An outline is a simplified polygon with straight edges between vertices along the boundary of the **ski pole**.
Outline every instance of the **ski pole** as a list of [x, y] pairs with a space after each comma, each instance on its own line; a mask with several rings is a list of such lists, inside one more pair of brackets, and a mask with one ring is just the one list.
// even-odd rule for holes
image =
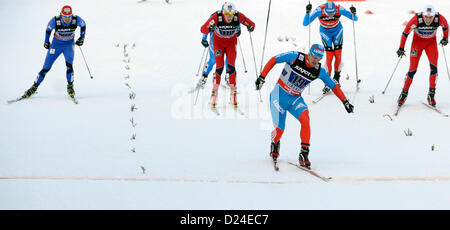
[[80, 50], [86, 66], [89, 73], [91, 79], [93, 79], [93, 77], [91, 73], [86, 60], [83, 52], [80, 46], [78, 46]]
[[444, 46], [442, 46], [442, 50], [444, 55], [444, 59], [446, 64], [446, 68], [449, 80], [450, 80], [450, 74], [448, 65], [446, 57], [446, 55], [445, 51]]
[[[357, 85], [356, 86], [357, 90], [355, 91], [359, 91], [359, 84], [361, 81], [360, 79], [359, 81], [358, 74], [358, 70], [357, 59], [356, 42], [355, 28], [354, 21], [354, 15], [352, 12], [352, 18], [353, 30], [354, 46], [355, 60], [356, 76]], [[352, 6], [353, 8], [353, 5]]]
[[400, 56], [400, 57], [391, 75], [385, 88], [383, 92], [381, 93], [384, 94], [385, 94], [385, 92], [395, 72], [403, 56]]
[[268, 26], [270, 13], [271, 4], [271, 0], [269, 0], [269, 5], [268, 9], [266, 25], [264, 41], [263, 46], [262, 57], [261, 61], [260, 72], [262, 72], [262, 68], [264, 57], [265, 48], [267, 35]]
[[[256, 78], [258, 78], [258, 75], [257, 68], [255, 55], [253, 43], [251, 33], [249, 30], [250, 39], [252, 50], [253, 57], [254, 61], [255, 69]], [[259, 92], [260, 102], [262, 102], [262, 99], [260, 90], [258, 90]]]
[[245, 73], [247, 73], [248, 72], [246, 66], [244, 57], [241, 45], [239, 38], [238, 39], [239, 46], [241, 53], [243, 62]]
[[198, 96], [200, 89], [200, 88], [198, 88], [197, 91], [196, 97], [194, 103], [195, 106], [198, 98]]
[[[309, 39], [309, 44], [308, 48], [312, 47], [311, 46], [311, 28], [310, 23], [311, 25], [310, 17], [309, 15], [308, 20], [308, 25]], [[309, 3], [310, 5], [310, 0]]]
[[196, 76], [198, 76], [200, 71], [201, 65], [202, 67], [203, 60], [205, 53], [205, 52], [208, 48], [209, 47], [205, 47], [202, 54], [200, 63], [198, 69]]
[[[311, 46], [311, 27], [310, 14], [308, 17], [308, 35], [309, 39], [308, 48], [312, 47]], [[308, 86], [308, 92], [309, 96], [311, 94], [310, 89], [310, 83]], [[310, 0], [309, 3], [310, 5]]]

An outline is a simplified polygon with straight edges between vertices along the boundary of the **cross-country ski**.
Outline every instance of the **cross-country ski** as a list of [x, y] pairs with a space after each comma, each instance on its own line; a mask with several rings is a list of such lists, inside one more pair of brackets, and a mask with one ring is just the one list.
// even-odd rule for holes
[[320, 175], [316, 172], [313, 170], [306, 167], [299, 165], [301, 164], [291, 162], [287, 162], [292, 165], [293, 165], [302, 170], [309, 173], [310, 174], [326, 182], [330, 181], [333, 178], [331, 177], [325, 177]]

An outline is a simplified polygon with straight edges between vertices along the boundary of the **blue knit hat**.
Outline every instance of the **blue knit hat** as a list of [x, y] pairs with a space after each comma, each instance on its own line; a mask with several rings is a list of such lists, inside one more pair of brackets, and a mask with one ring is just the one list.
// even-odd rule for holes
[[321, 59], [323, 56], [325, 52], [325, 47], [324, 49], [323, 45], [319, 44], [313, 44], [310, 49], [309, 54], [313, 56], [315, 56]]
[[324, 9], [327, 14], [331, 14], [336, 12], [336, 7], [334, 2], [327, 2], [325, 8], [326, 9]]

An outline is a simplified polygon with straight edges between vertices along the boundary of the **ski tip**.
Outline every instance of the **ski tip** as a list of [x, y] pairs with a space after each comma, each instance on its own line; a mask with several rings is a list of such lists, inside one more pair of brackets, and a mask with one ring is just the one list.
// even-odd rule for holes
[[25, 98], [18, 98], [16, 99], [6, 101], [8, 102], [6, 103], [11, 104], [19, 101]]
[[78, 104], [78, 100], [74, 98], [70, 97], [71, 101], [75, 104]]

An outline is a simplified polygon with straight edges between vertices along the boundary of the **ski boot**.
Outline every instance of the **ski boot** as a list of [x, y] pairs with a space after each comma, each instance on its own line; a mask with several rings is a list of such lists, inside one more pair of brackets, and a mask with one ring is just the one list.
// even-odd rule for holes
[[272, 161], [276, 162], [278, 157], [279, 157], [280, 143], [280, 141], [279, 141], [276, 143], [272, 141], [271, 144], [270, 157], [274, 160]]
[[437, 89], [433, 88], [430, 88], [429, 91], [427, 99], [429, 105], [433, 106], [434, 107], [436, 106], [436, 102], [434, 97], [435, 95], [435, 90]]
[[335, 72], [333, 79], [334, 80], [336, 84], [340, 86], [340, 73], [342, 72]]
[[210, 102], [211, 106], [212, 109], [216, 109], [216, 107], [217, 93], [218, 93], [216, 89], [215, 91], [214, 88], [212, 91], [211, 98]]
[[236, 87], [232, 87], [231, 90], [231, 104], [235, 107], [233, 108], [237, 108], [238, 107], [237, 96], [237, 92]]
[[36, 93], [38, 86], [35, 82], [34, 82], [31, 88], [30, 88], [26, 91], [25, 92], [23, 96], [21, 97], [24, 98], [28, 98], [34, 94], [35, 93]]
[[398, 105], [399, 107], [403, 105], [405, 102], [408, 95], [408, 90], [402, 90], [402, 91], [398, 99]]
[[276, 143], [272, 141], [271, 143], [271, 147], [270, 156], [272, 158], [274, 166], [274, 168], [277, 172], [279, 169], [279, 168], [277, 160], [279, 156], [280, 142], [279, 140], [277, 143]]
[[203, 74], [201, 78], [199, 80], [197, 84], [197, 88], [203, 88], [206, 83], [207, 79], [208, 76], [204, 74]]
[[309, 151], [309, 147], [301, 147], [301, 151], [299, 155], [299, 162], [301, 166], [310, 169], [311, 164], [308, 158]]
[[229, 80], [230, 73], [227, 72], [225, 76], [225, 81], [227, 86], [231, 88], [231, 86]]
[[68, 82], [67, 89], [68, 95], [72, 98], [76, 97], [75, 96], [75, 92], [73, 88], [73, 82]]

